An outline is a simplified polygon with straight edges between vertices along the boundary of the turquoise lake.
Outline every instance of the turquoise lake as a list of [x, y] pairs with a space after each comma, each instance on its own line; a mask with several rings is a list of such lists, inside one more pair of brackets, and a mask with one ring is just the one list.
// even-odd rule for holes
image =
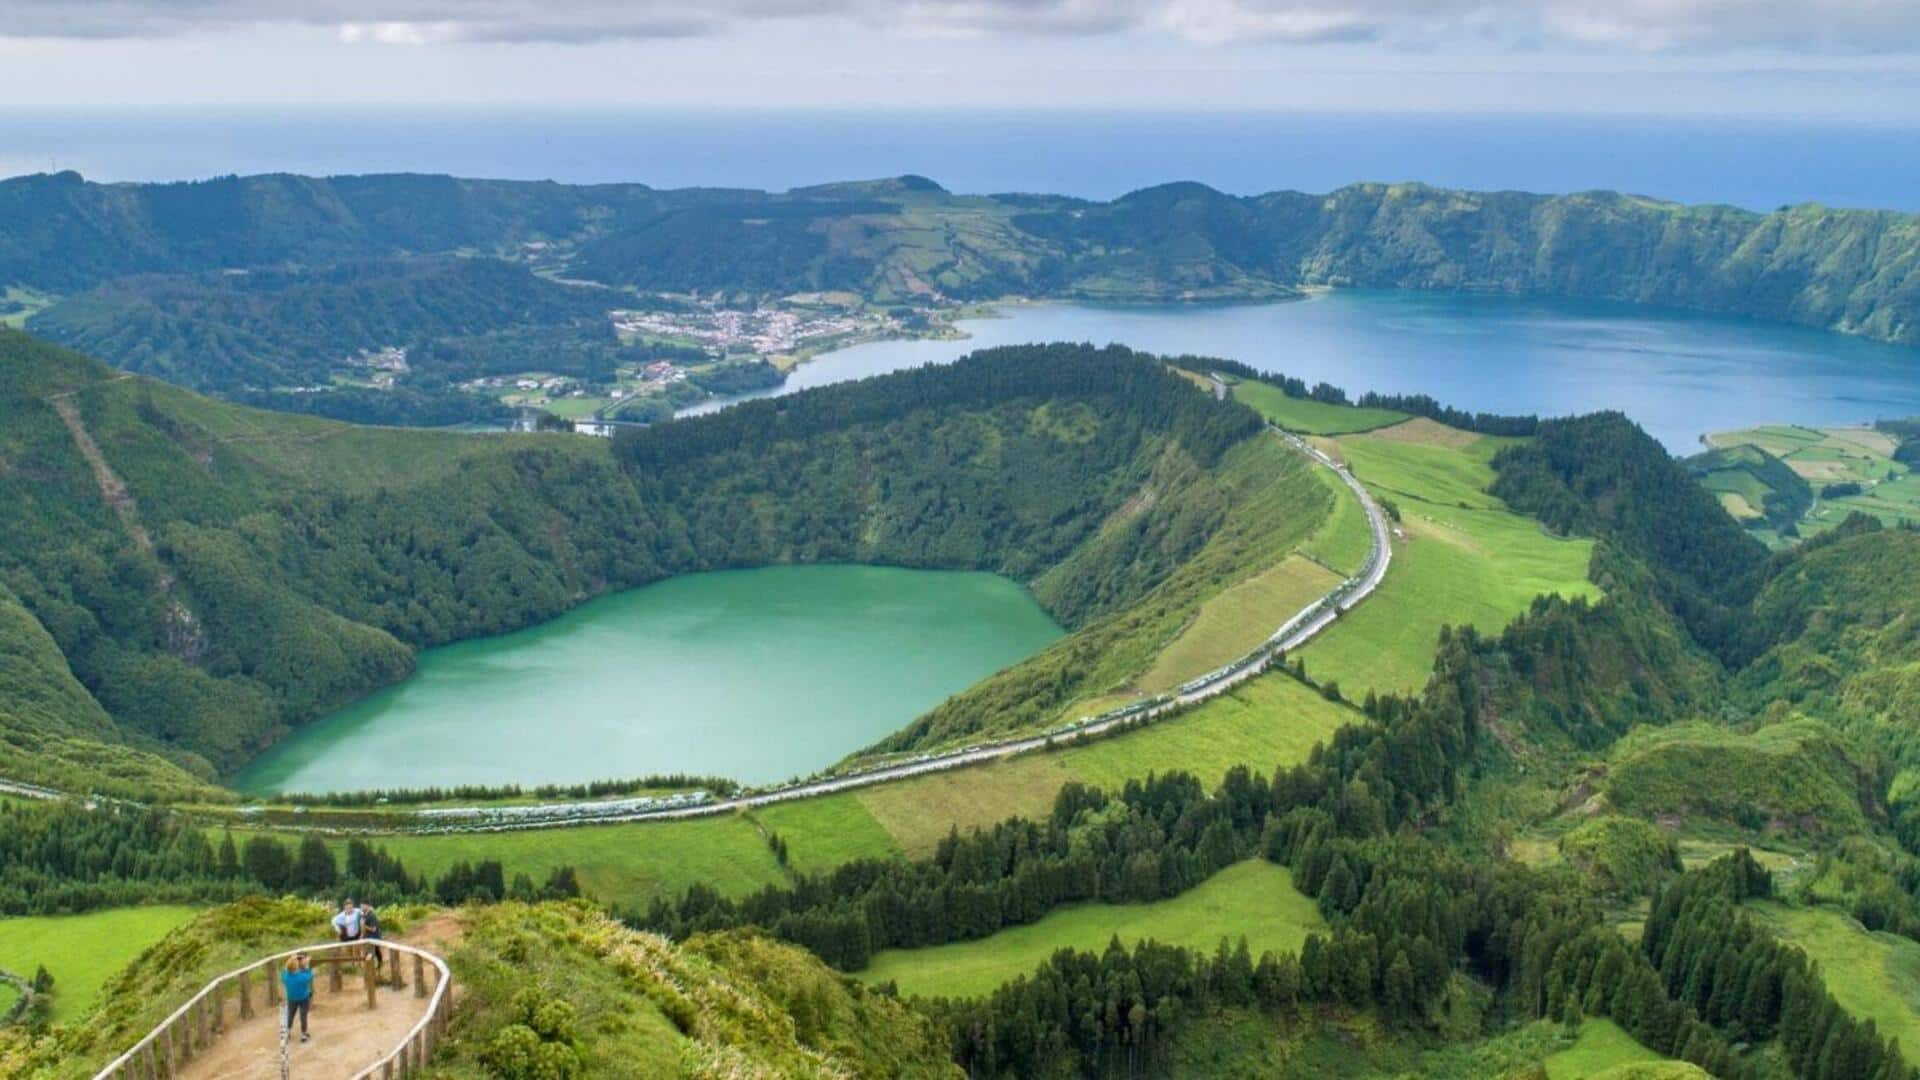
[[236, 777], [240, 790], [322, 792], [467, 783], [560, 783], [671, 772], [726, 775], [749, 783], [775, 781], [822, 767], [894, 731], [948, 696], [1050, 644], [1062, 632], [1026, 590], [996, 575], [823, 564], [695, 574], [600, 598], [548, 622], [518, 632], [427, 650], [412, 677], [299, 730]]

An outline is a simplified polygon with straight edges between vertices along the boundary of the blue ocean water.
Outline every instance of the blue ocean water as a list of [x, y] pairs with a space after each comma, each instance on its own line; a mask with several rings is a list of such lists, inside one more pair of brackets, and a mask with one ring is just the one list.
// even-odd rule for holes
[[165, 180], [276, 171], [327, 174], [403, 171], [572, 182], [636, 181], [663, 187], [702, 185], [777, 189], [836, 180], [921, 173], [959, 192], [1051, 192], [1103, 199], [1167, 180], [1197, 180], [1239, 195], [1282, 189], [1322, 191], [1360, 180], [1417, 180], [1443, 186], [1556, 192], [1609, 188], [1686, 202], [1717, 202], [1764, 210], [1795, 202], [1920, 210], [1920, 126], [1829, 121], [1552, 115], [1102, 112], [395, 109], [221, 110], [217, 109], [13, 109], [0, 112], [0, 176], [68, 167], [100, 180]]

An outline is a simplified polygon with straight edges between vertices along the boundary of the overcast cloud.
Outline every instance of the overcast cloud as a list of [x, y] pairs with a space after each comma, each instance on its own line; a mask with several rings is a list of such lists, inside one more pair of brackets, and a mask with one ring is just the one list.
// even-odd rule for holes
[[723, 34], [748, 24], [833, 19], [892, 33], [915, 35], [1158, 35], [1190, 43], [1369, 41], [1406, 49], [1428, 49], [1463, 41], [1516, 49], [1563, 47], [1718, 51], [1772, 47], [1867, 53], [1908, 50], [1920, 39], [1920, 4], [1909, 0], [1231, 0], [612, 0], [24, 0], [0, 1], [0, 35], [28, 38], [98, 39], [178, 36], [284, 23], [327, 30], [346, 43], [409, 45], [518, 42], [585, 43]]
[[0, 0], [0, 105], [478, 104], [777, 107], [1171, 108], [1792, 113], [1920, 119], [1920, 0], [530, 0]]

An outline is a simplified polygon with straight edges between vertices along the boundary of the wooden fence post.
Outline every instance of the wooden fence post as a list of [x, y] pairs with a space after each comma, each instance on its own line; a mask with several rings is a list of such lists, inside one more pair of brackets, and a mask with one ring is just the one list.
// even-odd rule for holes
[[416, 997], [425, 997], [427, 993], [427, 984], [424, 972], [424, 960], [420, 954], [416, 953], [413, 956], [415, 989]]
[[188, 1040], [190, 1044], [194, 1045], [196, 1052], [203, 1051], [208, 1047], [205, 1007], [205, 998], [197, 998], [194, 1003], [192, 1011], [193, 1015], [193, 1021], [192, 1028], [188, 1035]]
[[336, 993], [340, 992], [342, 985], [341, 963], [337, 961], [329, 963], [329, 986], [330, 992]]
[[275, 961], [269, 960], [263, 963], [265, 977], [267, 1001], [270, 1007], [280, 1005], [280, 989], [279, 972], [275, 969], [279, 966]]
[[224, 1011], [225, 985], [223, 981], [216, 981], [211, 990], [208, 999], [210, 1003], [210, 1029], [212, 1037], [216, 1037], [224, 1032]]
[[367, 1003], [367, 1008], [371, 1010], [377, 1007], [376, 996], [377, 979], [374, 967], [371, 963], [363, 963], [362, 968], [362, 975]]
[[150, 1040], [145, 1046], [143, 1057], [145, 1075], [153, 1080], [158, 1080], [159, 1074], [153, 1042]]

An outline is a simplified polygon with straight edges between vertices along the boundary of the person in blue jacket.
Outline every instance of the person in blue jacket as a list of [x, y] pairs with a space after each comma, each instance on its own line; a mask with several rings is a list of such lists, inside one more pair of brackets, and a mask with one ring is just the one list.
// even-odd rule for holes
[[314, 975], [308, 955], [302, 951], [289, 959], [281, 975], [282, 984], [285, 991], [285, 1015], [282, 1028], [290, 1033], [294, 1016], [298, 1014], [300, 1029], [300, 1042], [309, 1042], [308, 1021]]

